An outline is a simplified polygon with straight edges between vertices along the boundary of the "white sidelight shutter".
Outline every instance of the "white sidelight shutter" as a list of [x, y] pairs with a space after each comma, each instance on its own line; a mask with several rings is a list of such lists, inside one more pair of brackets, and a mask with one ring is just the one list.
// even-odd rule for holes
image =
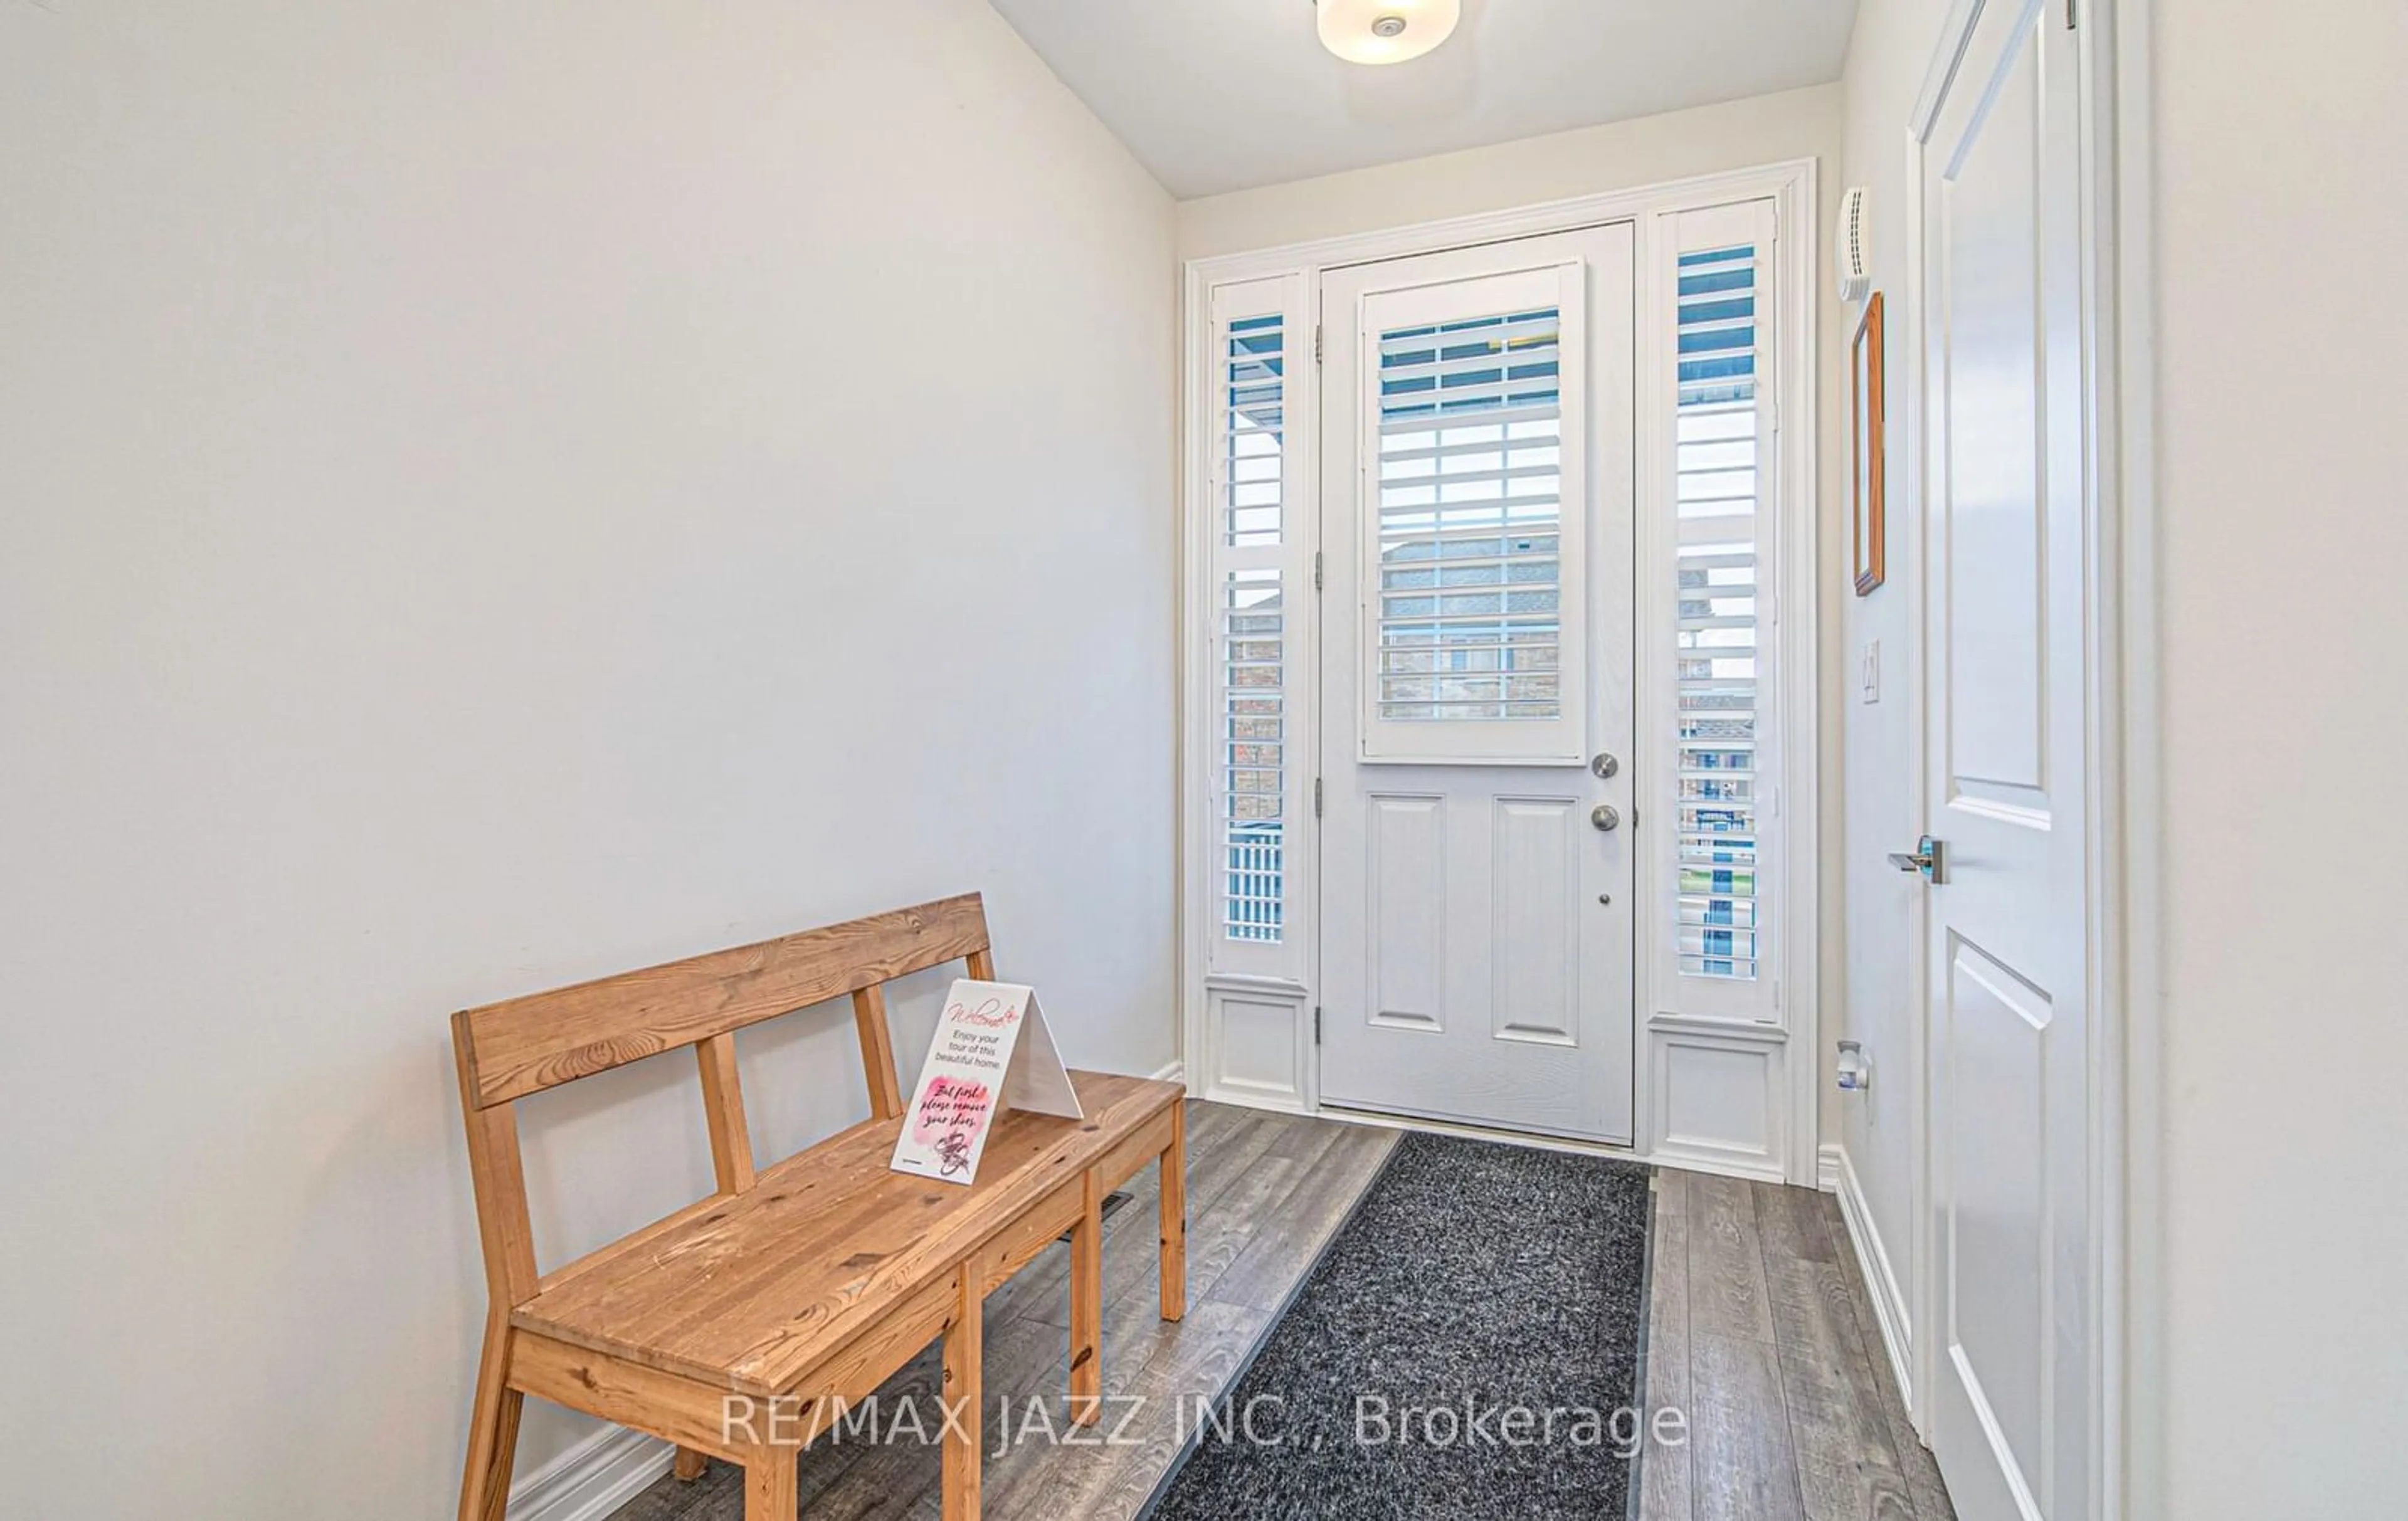
[[1283, 446], [1285, 433], [1286, 331], [1281, 313], [1230, 320], [1222, 333], [1219, 486], [1225, 548], [1278, 548], [1283, 538], [1284, 497]]
[[1771, 208], [1764, 201], [1667, 217], [1657, 288], [1670, 294], [1665, 366], [1654, 382], [1670, 393], [1670, 470], [1659, 509], [1668, 539], [1675, 601], [1669, 642], [1656, 645], [1669, 664], [1670, 742], [1664, 753], [1667, 784], [1654, 789], [1669, 817], [1656, 845], [1670, 912], [1660, 966], [1670, 974], [1665, 1005], [1673, 1012], [1714, 1017], [1777, 1019], [1770, 997], [1769, 888], [1778, 836], [1771, 810], [1778, 775], [1770, 607], [1772, 529]]
[[1221, 624], [1223, 734], [1219, 738], [1225, 882], [1223, 932], [1232, 940], [1275, 942], [1283, 939], [1285, 886], [1284, 851], [1287, 734], [1285, 610], [1280, 569], [1231, 570], [1225, 577]]
[[1214, 971], [1298, 976], [1301, 943], [1295, 932], [1305, 765], [1289, 693], [1291, 663], [1303, 652], [1306, 624], [1299, 603], [1302, 526], [1295, 510], [1302, 470], [1300, 441], [1288, 424], [1297, 417], [1296, 365], [1311, 363], [1312, 333], [1299, 323], [1301, 280], [1279, 279], [1215, 288], [1212, 295], [1209, 465], [1215, 512], [1211, 552], [1216, 594], [1209, 610], [1213, 666], [1210, 847], [1216, 856], [1210, 959]]
[[1759, 733], [1758, 556], [1759, 485], [1756, 329], [1757, 251], [1743, 245], [1678, 255], [1676, 446], [1678, 717], [1679, 954], [1684, 973], [1754, 979], [1758, 958], [1759, 851], [1756, 747]]

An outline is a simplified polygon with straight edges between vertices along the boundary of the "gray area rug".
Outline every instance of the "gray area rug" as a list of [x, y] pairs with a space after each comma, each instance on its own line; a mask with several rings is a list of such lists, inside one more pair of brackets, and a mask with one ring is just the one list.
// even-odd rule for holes
[[1644, 1318], [1650, 1173], [1641, 1165], [1412, 1132], [1407, 1136], [1211, 1418], [1188, 1417], [1196, 1431], [1145, 1513], [1158, 1521], [1297, 1518], [1300, 1521], [1622, 1521], [1634, 1477], [1638, 1362]]

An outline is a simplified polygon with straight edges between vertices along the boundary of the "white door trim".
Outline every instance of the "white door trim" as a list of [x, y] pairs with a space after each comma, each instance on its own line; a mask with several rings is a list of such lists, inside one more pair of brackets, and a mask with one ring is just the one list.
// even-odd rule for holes
[[[2093, 1204], [2093, 1521], [2159, 1521], [2166, 1514], [2158, 1412], [2162, 1409], [2158, 1161], [2160, 1098], [2158, 727], [2153, 418], [2154, 314], [2150, 295], [2154, 259], [2148, 207], [2154, 180], [2147, 59], [2153, 0], [2078, 0], [2084, 231], [2082, 279], [2086, 380], [2088, 544], [2086, 704], [2093, 734], [2087, 788], [2095, 899], [2090, 912], [2091, 1101], [2096, 1121]], [[1923, 352], [1928, 312], [1922, 196], [1924, 150], [1947, 82], [1961, 60], [1985, 0], [1952, 0], [1907, 131], [1906, 382], [1889, 393], [1907, 414], [1892, 437], [1908, 447], [1907, 478], [1917, 482], [1915, 509], [1903, 515], [1909, 626], [1927, 628], [1924, 512], [1928, 495]], [[1938, 1295], [1930, 1227], [1929, 1113], [1926, 1072], [1928, 902], [1916, 896], [1910, 928], [1911, 1036], [1914, 1261], [1907, 1287], [1912, 1326], [1928, 1327]], [[1910, 814], [1920, 830], [1931, 817], [1923, 768], [1928, 724], [1920, 637], [1909, 641]], [[1928, 1428], [1938, 1337], [1917, 1333], [1912, 1346], [1914, 1420]]]
[[[1782, 433], [1793, 445], [1780, 451], [1777, 525], [1784, 548], [1779, 605], [1784, 639], [1783, 744], [1789, 760], [1786, 853], [1782, 882], [1783, 1028], [1733, 1026], [1770, 1051], [1785, 1050], [1784, 1113], [1770, 1117], [1783, 1140], [1780, 1156], [1757, 1173], [1813, 1187], [1819, 1146], [1820, 989], [1823, 950], [1819, 940], [1818, 609], [1824, 568], [1816, 553], [1820, 438], [1816, 406], [1822, 235], [1814, 159], [1807, 158], [1532, 206], [1183, 262], [1181, 377], [1182, 475], [1181, 667], [1180, 1050], [1193, 1079], [1206, 1083], [1208, 900], [1198, 888], [1209, 855], [1209, 803], [1199, 741], [1211, 728], [1211, 671], [1208, 642], [1194, 634], [1209, 603], [1212, 522], [1200, 399], [1193, 394], [1211, 347], [1211, 291], [1218, 284], [1300, 272], [1315, 281], [1326, 269], [1628, 220], [1644, 228], [1656, 214], [1765, 197], [1774, 201], [1782, 251], [1779, 298], [1797, 324], [1777, 356]], [[1653, 990], [1643, 955], [1638, 969], [1636, 1134], [1643, 1155], [1661, 1132], [1645, 1073]], [[1300, 416], [1319, 415], [1318, 366], [1289, 377], [1288, 404]], [[1669, 592], [1641, 580], [1635, 610], [1641, 626], [1670, 614]], [[1290, 523], [1317, 535], [1318, 481], [1290, 499]], [[1317, 1060], [1307, 1060], [1289, 1106], [1312, 1112], [1319, 1106]], [[1315, 737], [1309, 763], [1320, 774], [1318, 683], [1293, 718]], [[1308, 982], [1283, 990], [1309, 1021], [1312, 988]], [[1318, 901], [1317, 868], [1297, 889], [1304, 901]], [[1652, 902], [1655, 883], [1643, 883], [1641, 904]]]
[[2086, 32], [2080, 46], [2086, 111], [2085, 200], [2100, 244], [2085, 271], [2094, 310], [2089, 386], [2098, 447], [2091, 465], [2105, 526], [2099, 613], [2103, 640], [2101, 767], [2095, 811], [2101, 821], [2100, 1007], [2114, 1015], [2099, 1066], [2109, 1098], [2100, 1110], [2104, 1259], [2096, 1299], [2101, 1310], [2100, 1516], [2116, 1521], [2158, 1521], [2167, 1514], [2162, 1438], [2160, 1195], [2161, 1095], [2159, 725], [2154, 409], [2154, 158], [2149, 61], [2155, 0], [2085, 0]]

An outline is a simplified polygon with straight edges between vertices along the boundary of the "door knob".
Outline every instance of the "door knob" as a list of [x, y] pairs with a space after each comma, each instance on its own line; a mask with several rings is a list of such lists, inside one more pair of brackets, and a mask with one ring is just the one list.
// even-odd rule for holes
[[1940, 884], [1945, 881], [1945, 842], [1929, 835], [1921, 837], [1914, 853], [1889, 853], [1886, 859], [1901, 872], [1919, 872], [1929, 884]]
[[1611, 832], [1620, 825], [1620, 813], [1612, 804], [1598, 804], [1593, 809], [1590, 816], [1593, 826], [1600, 832]]

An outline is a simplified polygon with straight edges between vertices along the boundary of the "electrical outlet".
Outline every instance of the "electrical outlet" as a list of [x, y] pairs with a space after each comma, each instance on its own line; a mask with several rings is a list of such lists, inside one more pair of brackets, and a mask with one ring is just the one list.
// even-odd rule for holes
[[1868, 641], [1863, 647], [1861, 660], [1861, 699], [1864, 704], [1874, 704], [1880, 701], [1880, 640]]

